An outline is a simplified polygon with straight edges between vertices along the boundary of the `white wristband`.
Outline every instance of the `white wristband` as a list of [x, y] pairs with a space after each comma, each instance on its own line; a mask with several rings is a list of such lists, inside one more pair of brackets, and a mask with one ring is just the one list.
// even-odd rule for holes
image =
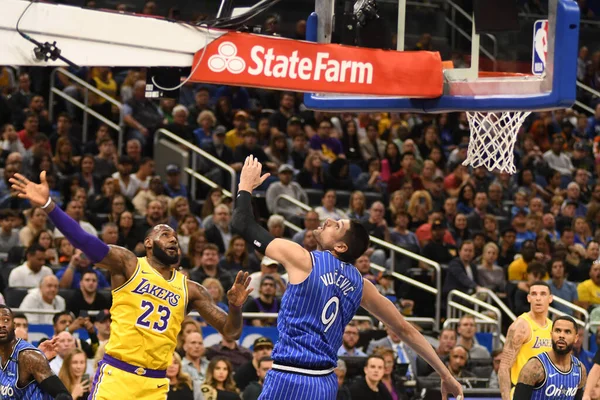
[[40, 208], [45, 209], [51, 204], [52, 200], [51, 197], [49, 197], [46, 203]]

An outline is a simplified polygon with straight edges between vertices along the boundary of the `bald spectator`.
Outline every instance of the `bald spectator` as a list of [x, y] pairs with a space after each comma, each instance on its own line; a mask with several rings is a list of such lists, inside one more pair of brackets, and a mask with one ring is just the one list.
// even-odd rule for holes
[[[97, 232], [93, 225], [86, 221], [83, 221], [84, 211], [83, 205], [79, 202], [75, 200], [71, 200], [67, 205], [65, 212], [72, 218], [77, 221], [83, 230], [90, 235], [97, 236]], [[55, 228], [53, 233], [54, 239], [63, 238], [64, 234], [57, 229], [59, 228]]]
[[572, 204], [576, 206], [575, 213], [574, 217], [585, 217], [587, 212], [587, 208], [581, 201], [581, 190], [579, 186], [576, 182], [570, 182], [567, 187], [567, 195], [565, 200], [563, 203], [562, 207], [564, 207], [568, 204]]
[[205, 356], [205, 350], [204, 341], [201, 333], [197, 332], [191, 332], [184, 338], [183, 349], [185, 354], [182, 360], [182, 369], [191, 376], [192, 380], [201, 384], [204, 383], [206, 375], [206, 370], [209, 363]]
[[[59, 281], [54, 275], [48, 275], [41, 280], [38, 290], [33, 290], [25, 296], [19, 308], [27, 310], [35, 310], [64, 311], [66, 306], [64, 298], [58, 295]], [[53, 314], [26, 314], [30, 324], [52, 324]]]
[[[451, 374], [456, 378], [474, 378], [477, 376], [470, 371], [465, 368], [469, 360], [469, 353], [466, 348], [460, 345], [457, 345], [450, 351], [448, 360], [446, 363], [446, 365]], [[437, 373], [434, 372], [433, 375], [437, 377]]]
[[63, 363], [64, 358], [76, 347], [75, 339], [72, 334], [66, 331], [62, 331], [56, 335], [57, 340], [55, 349], [56, 351], [56, 357], [50, 361], [50, 367], [54, 373], [58, 375]]
[[35, 288], [38, 287], [44, 277], [51, 275], [53, 276], [53, 272], [49, 267], [45, 266], [46, 258], [45, 249], [35, 242], [26, 250], [26, 262], [12, 270], [9, 276], [8, 283], [9, 287]]

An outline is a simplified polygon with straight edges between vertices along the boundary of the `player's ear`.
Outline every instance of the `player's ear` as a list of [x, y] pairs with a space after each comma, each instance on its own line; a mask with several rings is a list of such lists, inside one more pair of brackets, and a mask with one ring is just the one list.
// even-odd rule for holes
[[337, 254], [341, 254], [346, 252], [348, 251], [348, 247], [347, 244], [341, 241], [339, 241], [334, 245], [334, 249]]
[[150, 237], [148, 235], [144, 240], [144, 247], [147, 248], [151, 248], [152, 246], [152, 241]]

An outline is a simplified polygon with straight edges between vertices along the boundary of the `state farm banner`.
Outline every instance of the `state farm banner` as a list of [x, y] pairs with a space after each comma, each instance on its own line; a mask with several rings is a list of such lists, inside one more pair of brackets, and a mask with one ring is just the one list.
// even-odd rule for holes
[[429, 98], [442, 96], [443, 84], [442, 62], [439, 53], [420, 51], [403, 52], [361, 48], [331, 44], [323, 44], [273, 37], [234, 32], [228, 32], [212, 42], [195, 54], [193, 68], [200, 62], [190, 81], [240, 86], [247, 86], [291, 91]]

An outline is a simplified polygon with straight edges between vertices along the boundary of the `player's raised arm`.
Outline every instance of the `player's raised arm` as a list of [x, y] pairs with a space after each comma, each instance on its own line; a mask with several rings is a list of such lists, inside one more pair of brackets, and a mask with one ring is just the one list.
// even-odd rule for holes
[[295, 276], [310, 271], [312, 265], [309, 252], [294, 242], [282, 239], [277, 239], [256, 222], [253, 214], [251, 202], [251, 194], [254, 189], [259, 186], [268, 178], [269, 174], [261, 176], [262, 164], [252, 156], [248, 156], [245, 162], [241, 173], [238, 193], [232, 219], [232, 227], [238, 233], [250, 244], [253, 244], [258, 251], [279, 262], [286, 268], [292, 282], [296, 281]]
[[536, 358], [531, 358], [522, 369], [519, 375], [517, 384], [515, 389], [514, 398], [526, 400], [531, 399], [534, 388], [542, 384], [546, 376], [544, 368], [541, 362]]
[[242, 307], [253, 289], [248, 289], [250, 278], [247, 272], [239, 271], [236, 277], [233, 286], [227, 293], [229, 308], [229, 313], [227, 313], [216, 305], [207, 290], [201, 285], [193, 281], [188, 280], [189, 303], [201, 316], [206, 322], [216, 329], [223, 335], [231, 339], [238, 339], [242, 331]]
[[399, 336], [403, 341], [417, 352], [428, 364], [432, 366], [439, 375], [442, 381], [442, 396], [443, 400], [447, 399], [448, 394], [452, 394], [457, 398], [464, 398], [461, 385], [453, 378], [451, 374], [427, 340], [409, 323], [404, 318], [390, 300], [381, 295], [373, 284], [364, 278], [363, 295], [361, 305], [374, 316], [391, 328], [393, 332]]
[[529, 340], [530, 329], [527, 323], [522, 318], [518, 318], [515, 322], [512, 323], [508, 330], [502, 355], [501, 362], [498, 373], [499, 384], [502, 400], [510, 400], [511, 382], [510, 371], [523, 344]]
[[16, 174], [9, 180], [13, 188], [17, 191], [20, 198], [28, 199], [32, 205], [41, 207], [46, 212], [53, 223], [74, 247], [81, 250], [92, 263], [108, 270], [113, 274], [122, 274], [129, 277], [137, 265], [137, 257], [127, 249], [116, 246], [108, 246], [96, 236], [85, 232], [77, 222], [55, 205], [50, 196], [49, 189], [46, 179], [46, 172], [42, 171], [40, 175], [40, 184], [34, 183], [21, 174]]
[[72, 397], [63, 383], [53, 372], [50, 367], [47, 360], [41, 352], [35, 351], [22, 351], [19, 355], [19, 373], [33, 378], [40, 386], [42, 390], [50, 395], [57, 400], [72, 400]]

